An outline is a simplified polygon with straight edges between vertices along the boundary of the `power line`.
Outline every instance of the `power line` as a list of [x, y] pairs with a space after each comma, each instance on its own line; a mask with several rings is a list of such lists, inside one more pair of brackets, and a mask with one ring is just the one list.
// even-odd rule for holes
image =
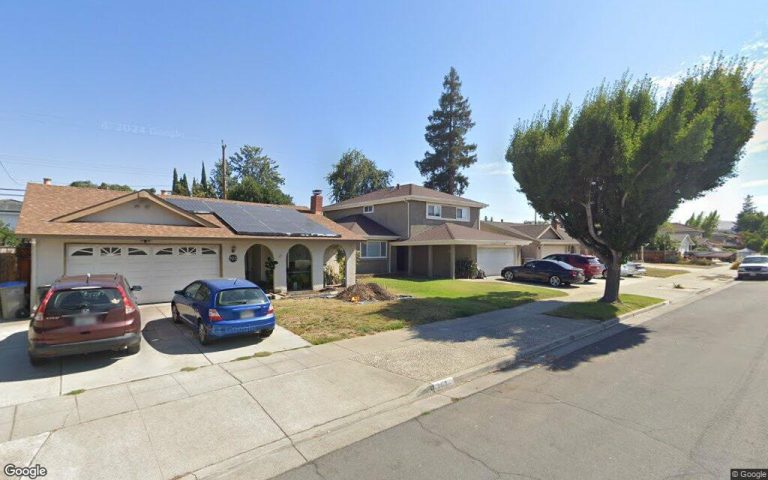
[[7, 175], [12, 181], [14, 183], [18, 185], [21, 185], [21, 183], [16, 180], [10, 173], [3, 162], [1, 161], [0, 160], [0, 164]]

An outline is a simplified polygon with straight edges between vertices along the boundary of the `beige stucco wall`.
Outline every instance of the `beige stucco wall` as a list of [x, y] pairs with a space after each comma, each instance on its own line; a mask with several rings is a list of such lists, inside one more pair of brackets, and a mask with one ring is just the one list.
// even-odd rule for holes
[[139, 224], [168, 225], [174, 225], [189, 226], [196, 225], [196, 223], [174, 213], [167, 208], [150, 201], [144, 199], [140, 199], [105, 210], [82, 218], [77, 222], [113, 222]]
[[[243, 278], [245, 274], [245, 253], [250, 246], [259, 243], [269, 248], [278, 264], [275, 270], [275, 289], [283, 291], [287, 289], [287, 275], [286, 268], [288, 251], [294, 244], [302, 244], [308, 247], [312, 256], [312, 281], [313, 289], [323, 289], [323, 268], [326, 249], [336, 244], [343, 248], [347, 256], [347, 285], [355, 284], [357, 241], [286, 239], [257, 241], [249, 239], [235, 239], [230, 241], [176, 241], [172, 240], [162, 241], [151, 241], [149, 244], [220, 245], [220, 258], [221, 276], [225, 278]], [[145, 245], [145, 243], [112, 238], [101, 239], [73, 238], [69, 239], [44, 237], [34, 239], [31, 279], [32, 306], [37, 304], [36, 287], [51, 283], [65, 273], [65, 250], [67, 244], [128, 244]], [[230, 261], [230, 255], [235, 255], [235, 261]]]

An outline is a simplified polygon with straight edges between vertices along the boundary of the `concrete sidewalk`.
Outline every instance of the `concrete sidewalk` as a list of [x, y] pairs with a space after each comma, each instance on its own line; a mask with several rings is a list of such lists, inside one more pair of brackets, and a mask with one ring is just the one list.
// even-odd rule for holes
[[[0, 442], [0, 462], [18, 465], [40, 464], [49, 470], [48, 478], [90, 478], [110, 473], [111, 478], [172, 478], [194, 473], [195, 478], [226, 476], [239, 478], [266, 478], [452, 401], [447, 396], [425, 394], [431, 382], [498, 361], [510, 361], [560, 339], [574, 337], [595, 326], [597, 322], [562, 319], [544, 314], [566, 302], [595, 298], [602, 292], [602, 281], [568, 290], [568, 297], [498, 311], [328, 344], [286, 351], [259, 358], [225, 362], [85, 391], [79, 395], [59, 396], [0, 408]], [[723, 284], [733, 276], [725, 267], [663, 279], [649, 278], [624, 280], [622, 292], [657, 296], [677, 303]], [[673, 283], [681, 284], [684, 289], [673, 288]]]

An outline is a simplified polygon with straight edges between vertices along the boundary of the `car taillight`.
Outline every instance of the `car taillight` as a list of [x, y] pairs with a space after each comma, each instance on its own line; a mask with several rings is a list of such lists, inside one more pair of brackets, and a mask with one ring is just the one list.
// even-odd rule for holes
[[267, 314], [273, 314], [275, 310], [273, 305], [271, 303], [268, 309]]
[[122, 298], [125, 308], [125, 314], [128, 315], [136, 312], [136, 306], [128, 296], [123, 288], [118, 288]]
[[50, 299], [53, 295], [53, 289], [49, 289], [38, 307], [34, 317], [34, 323], [38, 325], [44, 321], [45, 317], [45, 310]]
[[217, 321], [221, 321], [222, 319], [221, 315], [220, 315], [216, 309], [212, 308], [208, 310], [208, 315], [209, 321], [215, 322]]
[[571, 277], [576, 277], [578, 272], [574, 270], [572, 270], [571, 273]]

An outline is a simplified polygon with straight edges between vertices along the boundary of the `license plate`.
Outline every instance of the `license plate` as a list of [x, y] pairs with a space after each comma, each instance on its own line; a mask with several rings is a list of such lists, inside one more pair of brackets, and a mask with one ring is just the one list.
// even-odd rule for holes
[[92, 325], [96, 323], [96, 317], [94, 316], [82, 316], [80, 317], [75, 317], [74, 322], [74, 326], [87, 326]]
[[245, 310], [247, 311], [242, 311], [240, 314], [240, 318], [243, 319], [252, 318], [255, 316], [255, 312], [252, 310]]

